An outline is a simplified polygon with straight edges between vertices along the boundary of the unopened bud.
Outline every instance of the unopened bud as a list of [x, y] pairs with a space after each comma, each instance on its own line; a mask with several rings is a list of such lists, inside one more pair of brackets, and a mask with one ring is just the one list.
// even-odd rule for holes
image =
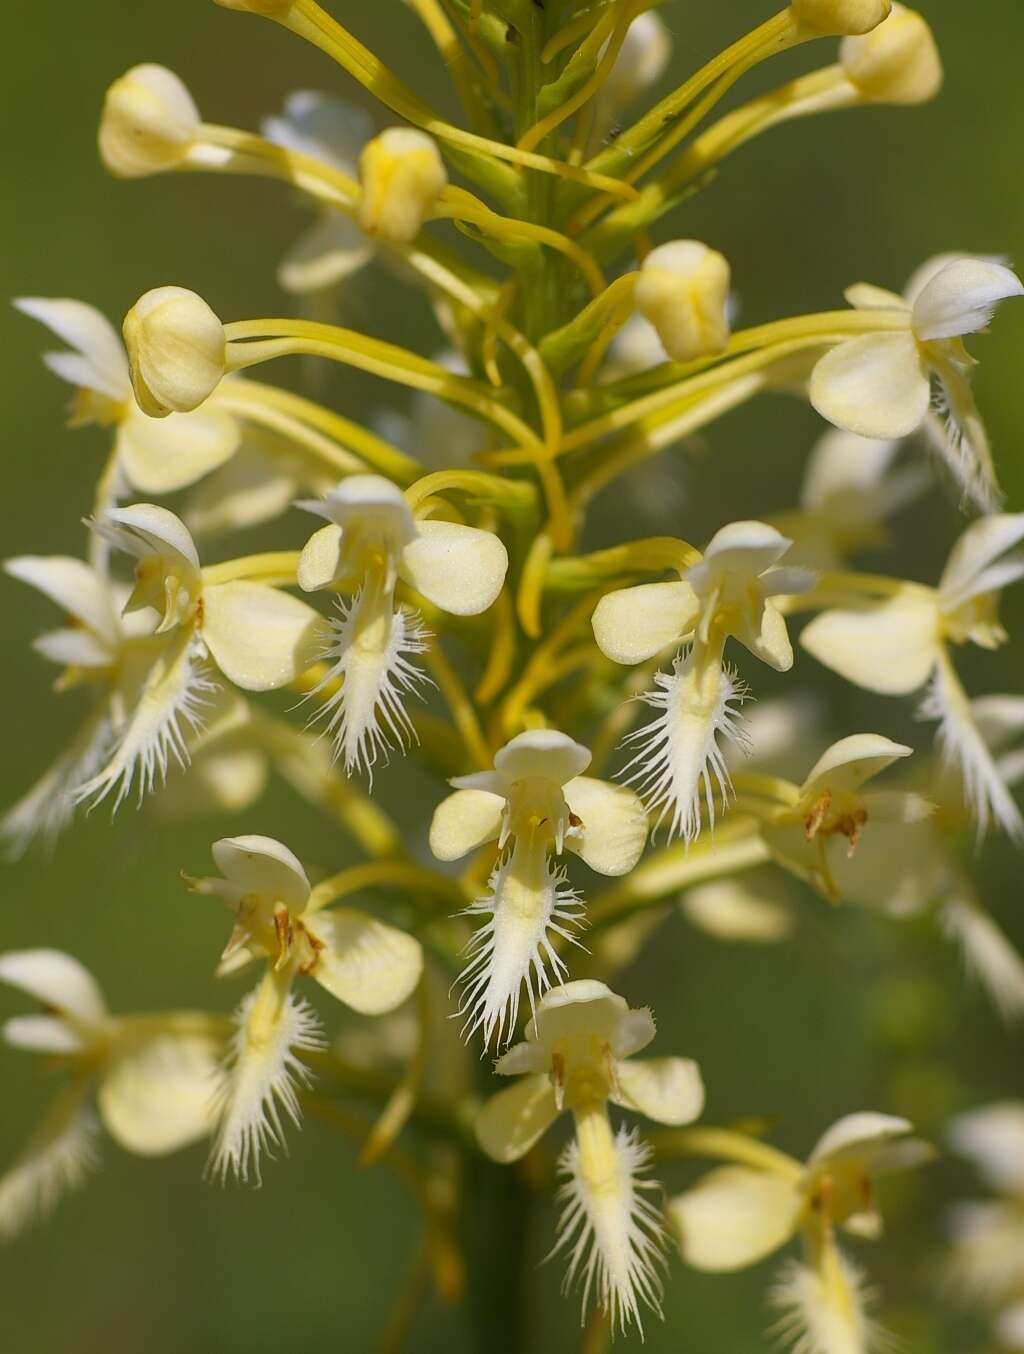
[[794, 18], [806, 29], [818, 34], [840, 36], [865, 34], [873, 30], [889, 16], [892, 8], [892, 0], [791, 0], [790, 8]]
[[389, 128], [367, 143], [360, 156], [360, 173], [363, 195], [360, 211], [360, 225], [369, 234], [377, 235], [396, 243], [408, 243], [415, 238], [447, 183], [447, 172], [434, 140], [423, 132], [412, 128]]
[[636, 287], [635, 298], [637, 309], [654, 327], [668, 356], [676, 362], [686, 362], [721, 352], [727, 344], [730, 334], [728, 311], [731, 271], [728, 262], [722, 254], [697, 241], [679, 240], [659, 246], [646, 257]]
[[172, 71], [155, 64], [143, 64], [134, 67], [110, 86], [105, 97], [98, 138], [100, 153], [106, 167], [118, 177], [135, 178], [173, 169], [183, 161], [200, 125], [200, 114], [186, 86]]
[[641, 14], [631, 23], [614, 64], [602, 88], [602, 95], [618, 107], [624, 107], [632, 103], [661, 77], [671, 57], [672, 41], [667, 27], [656, 13], [648, 11]]
[[126, 315], [123, 328], [136, 400], [143, 411], [153, 417], [194, 410], [214, 392], [226, 371], [226, 340], [222, 323], [205, 301], [195, 293], [180, 287], [167, 286], [148, 291]]
[[911, 105], [927, 102], [937, 94], [943, 82], [942, 61], [931, 29], [922, 14], [895, 3], [890, 17], [866, 36], [848, 37], [840, 44], [840, 60], [847, 77], [869, 102]]

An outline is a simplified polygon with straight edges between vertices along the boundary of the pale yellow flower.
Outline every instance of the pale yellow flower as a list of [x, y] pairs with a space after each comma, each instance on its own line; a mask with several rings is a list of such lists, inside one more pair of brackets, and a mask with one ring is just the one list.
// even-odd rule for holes
[[986, 432], [970, 390], [969, 375], [974, 362], [963, 343], [963, 337], [985, 329], [999, 301], [1024, 294], [1024, 285], [1013, 271], [997, 260], [945, 254], [928, 262], [913, 275], [903, 297], [865, 282], [849, 288], [845, 296], [857, 310], [876, 311], [892, 319], [893, 327], [846, 340], [827, 352], [816, 364], [810, 380], [810, 400], [821, 415], [837, 426], [869, 438], [896, 439], [910, 435], [925, 423], [933, 404], [948, 418], [948, 462], [961, 464], [960, 478], [986, 496], [988, 507], [996, 501], [995, 476]]
[[47, 811], [55, 830], [70, 816], [70, 800], [97, 802], [114, 791], [116, 806], [135, 788], [141, 796], [165, 776], [170, 761], [187, 762], [186, 731], [202, 724], [203, 708], [220, 675], [243, 690], [264, 691], [287, 685], [316, 660], [324, 645], [328, 626], [308, 604], [266, 585], [240, 579], [205, 585], [195, 544], [183, 523], [169, 510], [150, 504], [138, 504], [105, 512], [92, 526], [136, 561], [135, 586], [126, 601], [118, 596], [104, 577], [80, 562], [62, 557], [19, 557], [4, 564], [6, 572], [37, 588], [69, 612], [75, 623], [36, 641], [41, 654], [65, 668], [62, 687], [87, 682], [100, 693], [80, 736], [6, 823], [6, 831], [17, 835], [29, 826], [25, 813], [54, 797]]
[[[65, 299], [23, 298], [14, 303], [19, 310], [42, 323], [67, 344], [69, 350], [45, 354], [45, 365], [76, 390], [70, 417], [73, 427], [94, 424], [115, 429], [117, 465], [124, 482], [144, 493], [160, 495], [182, 489], [226, 463], [238, 449], [241, 434], [237, 420], [227, 413], [209, 405], [163, 419], [148, 416], [134, 400], [125, 348], [112, 326], [99, 311], [83, 302]], [[117, 483], [115, 491], [124, 494], [125, 484]]]
[[935, 1155], [926, 1143], [907, 1136], [913, 1128], [905, 1119], [863, 1111], [840, 1119], [821, 1137], [804, 1166], [779, 1152], [775, 1169], [724, 1165], [701, 1177], [693, 1187], [669, 1201], [667, 1211], [685, 1260], [697, 1269], [715, 1272], [733, 1271], [757, 1263], [799, 1235], [804, 1241], [804, 1261], [787, 1263], [772, 1296], [785, 1315], [781, 1324], [807, 1354], [866, 1354], [872, 1325], [866, 1313], [862, 1277], [837, 1248], [833, 1233], [839, 1228], [860, 1238], [873, 1239], [880, 1236], [882, 1224], [874, 1203], [874, 1180], [880, 1174], [920, 1166]]
[[940, 721], [939, 736], [945, 758], [959, 769], [968, 801], [982, 831], [991, 819], [1016, 839], [1024, 835], [1024, 821], [982, 736], [949, 657], [949, 645], [973, 643], [990, 650], [998, 647], [1008, 638], [997, 617], [1000, 590], [1024, 576], [1024, 556], [1013, 550], [1024, 538], [1024, 514], [996, 514], [976, 520], [958, 539], [935, 589], [911, 583], [895, 588], [889, 598], [856, 610], [830, 610], [819, 615], [804, 629], [800, 642], [816, 659], [858, 686], [885, 695], [909, 694], [930, 683], [921, 714]]
[[364, 1014], [378, 1015], [398, 1007], [416, 986], [422, 971], [422, 951], [416, 939], [351, 907], [338, 906], [322, 910], [311, 904], [311, 887], [302, 865], [286, 845], [267, 837], [253, 835], [222, 839], [211, 848], [222, 878], [187, 879], [192, 890], [220, 898], [236, 915], [233, 931], [221, 958], [218, 975], [233, 974], [260, 960], [266, 962], [265, 976], [238, 1008], [233, 1045], [227, 1061], [219, 1103], [220, 1121], [210, 1169], [218, 1176], [259, 1177], [261, 1155], [283, 1144], [282, 1113], [298, 1125], [300, 1115], [297, 1088], [307, 1084], [311, 1076], [299, 1056], [301, 1052], [324, 1047], [319, 1022], [311, 1006], [291, 991], [297, 977], [311, 976], [336, 999]]
[[630, 791], [584, 775], [591, 758], [586, 748], [553, 729], [518, 734], [495, 755], [494, 770], [453, 779], [457, 791], [437, 807], [430, 828], [430, 846], [437, 859], [454, 860], [497, 839], [501, 854], [489, 882], [489, 892], [467, 910], [488, 919], [471, 940], [469, 963], [462, 976], [463, 998], [460, 1010], [468, 1031], [481, 1030], [485, 1043], [509, 1041], [516, 1026], [522, 985], [526, 985], [531, 1006], [552, 980], [564, 977], [567, 967], [548, 939], [550, 931], [568, 941], [582, 920], [583, 904], [555, 859], [567, 850], [579, 855], [597, 873], [615, 876], [627, 874], [640, 858], [647, 836], [647, 816], [638, 797]]
[[379, 475], [354, 475], [338, 484], [325, 498], [298, 505], [329, 521], [305, 545], [298, 567], [298, 583], [307, 592], [341, 587], [352, 594], [350, 602], [342, 603], [324, 654], [331, 665], [324, 686], [344, 676], [342, 687], [325, 704], [322, 713], [347, 770], [372, 768], [379, 755], [413, 740], [414, 732], [404, 709], [404, 698], [425, 680], [412, 659], [429, 647], [429, 636], [415, 612], [395, 604], [395, 588], [401, 579], [435, 606], [452, 615], [476, 615], [490, 607], [503, 585], [508, 562], [505, 546], [494, 533], [456, 523], [415, 519], [400, 489]]
[[599, 981], [577, 981], [544, 993], [523, 1042], [510, 1049], [494, 1066], [499, 1074], [521, 1078], [514, 1086], [493, 1096], [480, 1111], [475, 1128], [483, 1150], [496, 1161], [513, 1162], [529, 1151], [564, 1109], [573, 1114], [576, 1137], [559, 1159], [564, 1206], [555, 1249], [570, 1252], [566, 1286], [580, 1279], [585, 1311], [592, 1292], [613, 1325], [640, 1324], [640, 1301], [660, 1310], [663, 1232], [660, 1211], [642, 1195], [654, 1186], [642, 1176], [652, 1154], [634, 1130], [612, 1129], [607, 1106], [612, 1102], [663, 1124], [683, 1125], [698, 1117], [704, 1105], [704, 1089], [697, 1064], [686, 1058], [666, 1057], [631, 1062], [631, 1056], [654, 1039], [655, 1024], [648, 1008], [634, 1009]]
[[729, 775], [720, 738], [743, 741], [738, 707], [747, 689], [724, 660], [725, 643], [730, 636], [779, 672], [792, 667], [793, 654], [784, 618], [773, 598], [806, 590], [813, 578], [801, 570], [775, 567], [792, 543], [774, 528], [756, 521], [730, 523], [715, 534], [701, 561], [681, 574], [678, 581], [639, 585], [607, 594], [594, 610], [593, 627], [598, 647], [613, 661], [630, 664], [644, 662], [673, 645], [689, 644], [674, 661], [672, 674], [656, 674], [657, 689], [642, 698], [661, 713], [627, 740], [639, 747], [626, 769], [651, 808], [669, 817], [671, 831], [692, 840], [699, 832], [704, 809], [711, 824], [715, 818], [715, 795], [729, 796]]
[[784, 867], [807, 879], [833, 900], [841, 896], [834, 877], [834, 861], [839, 849], [849, 856], [859, 849], [872, 851], [872, 840], [860, 848], [861, 837], [878, 823], [912, 824], [930, 816], [933, 807], [919, 795], [907, 791], [864, 789], [867, 784], [898, 760], [911, 756], [912, 749], [875, 734], [859, 734], [844, 738], [825, 751], [801, 786], [780, 785], [778, 794], [788, 791], [783, 801], [769, 811], [761, 832], [772, 854]]
[[158, 1156], [180, 1149], [209, 1134], [214, 1128], [218, 1062], [225, 1042], [216, 1019], [197, 1012], [182, 1011], [130, 1016], [111, 1016], [94, 979], [76, 959], [55, 949], [33, 949], [0, 954], [0, 980], [39, 1000], [45, 1013], [12, 1017], [3, 1025], [2, 1038], [13, 1047], [47, 1055], [69, 1073], [70, 1081], [12, 1167], [0, 1179], [0, 1237], [8, 1239], [37, 1216], [48, 1214], [64, 1191], [77, 1186], [97, 1163], [96, 1141], [100, 1124], [120, 1147], [141, 1156]]

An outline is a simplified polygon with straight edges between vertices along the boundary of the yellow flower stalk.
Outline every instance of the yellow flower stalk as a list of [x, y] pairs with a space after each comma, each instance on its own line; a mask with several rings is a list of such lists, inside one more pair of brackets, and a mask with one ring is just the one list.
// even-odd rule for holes
[[[956, 251], [929, 260], [901, 294], [871, 283], [848, 287], [846, 308], [758, 313], [762, 203], [746, 189], [730, 246], [690, 210], [696, 193], [726, 192], [767, 138], [798, 118], [870, 108], [877, 125], [932, 100], [944, 82], [938, 39], [926, 17], [892, 0], [803, 0], [760, 6], [701, 63], [691, 61], [690, 7], [642, 0], [411, 0], [399, 15], [419, 43], [406, 74], [348, 27], [388, 34], [390, 18], [316, 0], [216, 0], [303, 40], [324, 90], [297, 89], [240, 124], [207, 121], [180, 74], [147, 61], [113, 79], [98, 119], [101, 164], [173, 208], [181, 173], [223, 176], [224, 214], [243, 174], [295, 197], [303, 226], [280, 256], [264, 251], [281, 298], [220, 313], [238, 278], [202, 294], [154, 275], [117, 330], [84, 301], [28, 296], [15, 304], [60, 341], [43, 361], [73, 392], [69, 423], [105, 429], [109, 442], [88, 503], [85, 560], [25, 533], [3, 570], [56, 606], [60, 619], [33, 643], [80, 720], [47, 769], [0, 820], [0, 837], [14, 854], [70, 828], [77, 806], [144, 798], [164, 834], [206, 824], [218, 874], [185, 882], [228, 907], [233, 921], [216, 975], [258, 974], [232, 1015], [197, 1009], [113, 1017], [85, 968], [53, 948], [0, 953], [0, 980], [42, 1004], [2, 1025], [9, 1046], [45, 1053], [65, 1075], [65, 1088], [0, 1183], [0, 1237], [11, 1237], [90, 1170], [100, 1127], [132, 1153], [154, 1157], [209, 1138], [208, 1176], [256, 1183], [308, 1115], [355, 1144], [354, 1163], [398, 1176], [414, 1201], [423, 1236], [380, 1348], [412, 1347], [426, 1296], [462, 1304], [471, 1348], [515, 1354], [561, 1337], [530, 1277], [542, 1211], [558, 1205], [555, 1245], [582, 1297], [585, 1354], [666, 1310], [678, 1348], [694, 1340], [671, 1303], [668, 1237], [693, 1269], [727, 1274], [798, 1242], [772, 1293], [778, 1332], [801, 1354], [867, 1354], [878, 1334], [869, 1293], [841, 1238], [879, 1235], [875, 1179], [929, 1159], [909, 1120], [934, 1128], [970, 1091], [937, 1057], [955, 1021], [926, 1026], [932, 998], [887, 1016], [882, 997], [899, 981], [953, 988], [915, 922], [938, 922], [1009, 1023], [1024, 1014], [1024, 961], [975, 878], [967, 838], [994, 824], [1021, 845], [1024, 703], [1012, 689], [976, 699], [974, 672], [952, 655], [1011, 644], [999, 597], [1024, 575], [1024, 513], [1002, 509], [999, 467], [973, 387], [969, 342], [1024, 285], [1006, 258]], [[952, 1139], [1009, 1199], [956, 1234], [958, 1271], [996, 1302], [1000, 1339], [1020, 1325], [1021, 1274], [994, 1252], [1020, 1232], [1019, 1105], [958, 1118]], [[757, 1137], [771, 1123], [787, 1134], [832, 1090], [825, 1034], [842, 1023], [847, 1061], [872, 1081], [883, 1110], [842, 1115], [803, 1163]], [[702, 1071], [685, 1057], [633, 1058], [655, 1038], [647, 986], [677, 1015], [693, 1003], [712, 1093], [742, 1127], [691, 1126], [705, 1104]], [[715, 424], [765, 394], [783, 394], [820, 418], [800, 467], [763, 416], [756, 476], [731, 458], [753, 423]], [[921, 538], [933, 480], [950, 481], [968, 513], [935, 584]], [[823, 1030], [819, 1062], [793, 1070], [780, 1020], [796, 1011]], [[695, 1155], [723, 1163], [659, 1201], [651, 1162]], [[882, 697], [918, 694], [917, 718], [938, 723], [937, 753], [911, 756], [920, 737]], [[771, 1090], [741, 1084], [738, 1040], [757, 1041]], [[416, 87], [425, 61], [448, 75], [453, 98], [429, 102]], [[156, 939], [130, 957], [140, 983], [163, 954]], [[646, 1141], [616, 1119], [622, 1109], [661, 1124]], [[277, 782], [297, 792], [293, 821], [278, 825]], [[744, 1032], [743, 983], [769, 999]], [[832, 240], [813, 220], [787, 257]], [[840, 175], [843, 127], [823, 120]], [[243, 229], [261, 249], [259, 208], [249, 207]], [[342, 1207], [336, 1225], [361, 1238], [360, 1220]], [[101, 917], [86, 932], [116, 955]], [[899, 547], [896, 565], [863, 557]]]

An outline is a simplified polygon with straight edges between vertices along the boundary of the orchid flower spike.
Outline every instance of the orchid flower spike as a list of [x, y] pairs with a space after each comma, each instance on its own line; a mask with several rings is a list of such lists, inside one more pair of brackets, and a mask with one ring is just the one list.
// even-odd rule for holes
[[260, 983], [241, 1003], [235, 1015], [236, 1031], [225, 1065], [219, 1103], [219, 1126], [209, 1165], [214, 1176], [260, 1179], [261, 1156], [284, 1144], [283, 1116], [300, 1123], [297, 1089], [309, 1083], [310, 1075], [299, 1054], [324, 1047], [321, 1029], [313, 1008], [292, 991], [297, 976], [309, 975], [339, 1001], [365, 1015], [383, 1014], [401, 1005], [417, 985], [422, 971], [422, 951], [416, 939], [351, 907], [320, 908], [301, 864], [288, 848], [274, 839], [254, 835], [223, 839], [213, 844], [212, 854], [222, 877], [186, 880], [193, 891], [217, 897], [233, 911], [236, 921], [217, 970], [219, 977], [237, 972], [259, 960], [267, 965]]
[[[268, 141], [332, 167], [351, 179], [357, 179], [360, 151], [373, 135], [372, 121], [361, 109], [329, 94], [303, 90], [288, 95], [281, 114], [264, 120], [261, 130]], [[335, 209], [322, 209], [315, 222], [295, 243], [278, 268], [278, 279], [284, 290], [297, 294], [310, 294], [334, 287], [363, 268], [374, 257], [375, 246], [352, 217]]]
[[670, 1056], [631, 1062], [630, 1056], [647, 1046], [655, 1036], [654, 1021], [648, 1008], [632, 1009], [601, 982], [577, 981], [545, 992], [527, 1029], [525, 1041], [511, 1048], [494, 1066], [500, 1075], [521, 1077], [515, 1085], [494, 1095], [483, 1107], [476, 1122], [477, 1138], [486, 1154], [502, 1164], [516, 1161], [530, 1150], [564, 1109], [572, 1113], [576, 1135], [559, 1159], [564, 1206], [554, 1252], [569, 1251], [565, 1289], [581, 1280], [585, 1313], [592, 1292], [613, 1326], [640, 1325], [641, 1301], [660, 1313], [664, 1234], [659, 1210], [643, 1194], [656, 1186], [643, 1175], [652, 1155], [635, 1130], [613, 1130], [608, 1108], [610, 1102], [666, 1125], [684, 1125], [699, 1117], [704, 1105], [704, 1088], [696, 1062]]
[[810, 454], [802, 485], [799, 509], [773, 518], [774, 524], [794, 541], [787, 557], [789, 562], [819, 571], [841, 568], [850, 555], [888, 543], [887, 519], [897, 514], [927, 490], [930, 478], [922, 467], [895, 464], [902, 443], [865, 438], [839, 429], [831, 429], [820, 438]]
[[969, 806], [983, 832], [991, 819], [1018, 841], [1024, 838], [1024, 822], [979, 727], [950, 659], [949, 645], [972, 643], [991, 650], [1005, 642], [1006, 634], [997, 617], [1000, 590], [1024, 576], [1024, 553], [1014, 550], [1024, 539], [1024, 514], [996, 515], [981, 518], [968, 527], [953, 548], [936, 589], [909, 583], [895, 586], [889, 599], [855, 610], [829, 610], [816, 617], [803, 631], [800, 643], [823, 664], [860, 687], [882, 694], [909, 694], [930, 683], [921, 715], [939, 721], [939, 740], [948, 764], [958, 769]]
[[403, 700], [426, 679], [411, 659], [427, 650], [430, 637], [414, 611], [395, 604], [395, 589], [400, 578], [433, 605], [450, 614], [464, 616], [482, 613], [494, 602], [504, 582], [509, 558], [502, 541], [491, 532], [455, 523], [415, 519], [400, 489], [379, 475], [355, 475], [343, 481], [322, 500], [302, 501], [299, 506], [329, 521], [306, 543], [298, 567], [298, 583], [307, 592], [337, 587], [352, 591], [352, 600], [340, 603], [325, 655], [331, 663], [323, 687], [344, 679], [337, 693], [326, 700], [322, 712], [346, 770], [371, 770], [379, 755], [411, 741], [414, 734]]
[[630, 791], [584, 775], [591, 758], [586, 748], [555, 730], [536, 730], [517, 735], [495, 755], [494, 770], [453, 779], [457, 791], [437, 806], [430, 829], [430, 848], [439, 860], [452, 861], [497, 839], [500, 855], [489, 881], [489, 893], [472, 904], [467, 913], [488, 918], [470, 942], [470, 960], [462, 975], [463, 997], [459, 1014], [466, 1017], [465, 1032], [481, 1030], [485, 1044], [509, 1042], [516, 1027], [522, 986], [525, 982], [531, 1006], [554, 978], [561, 981], [568, 969], [549, 938], [549, 931], [569, 942], [582, 921], [582, 902], [556, 859], [567, 848], [600, 874], [621, 877], [637, 863], [646, 842], [647, 818], [641, 801]]
[[15, 1016], [4, 1023], [1, 1037], [12, 1047], [50, 1056], [68, 1073], [69, 1081], [14, 1164], [0, 1178], [0, 1238], [9, 1239], [34, 1219], [50, 1212], [64, 1192], [79, 1185], [96, 1164], [99, 1123], [119, 1146], [130, 1152], [146, 1157], [168, 1154], [208, 1135], [214, 1127], [217, 1066], [225, 1044], [221, 1021], [202, 1013], [182, 1011], [120, 1017], [109, 1014], [95, 979], [75, 958], [54, 949], [31, 949], [0, 954], [0, 981], [39, 1001], [44, 1013]]
[[808, 589], [814, 578], [801, 570], [775, 567], [792, 543], [773, 527], [756, 521], [733, 522], [715, 534], [701, 562], [680, 573], [679, 581], [640, 585], [606, 594], [594, 611], [593, 628], [598, 646], [609, 659], [626, 664], [644, 663], [672, 645], [688, 645], [675, 659], [671, 674], [657, 673], [655, 690], [642, 698], [659, 712], [655, 719], [626, 739], [638, 749], [625, 770], [653, 810], [670, 817], [670, 834], [692, 841], [700, 831], [703, 799], [709, 822], [715, 824], [715, 792], [724, 800], [730, 794], [730, 778], [719, 736], [743, 743], [738, 707], [747, 689], [724, 660], [725, 643], [732, 636], [775, 670], [788, 671], [794, 658], [784, 618], [772, 599]]
[[964, 336], [985, 330], [999, 301], [1024, 294], [1024, 285], [1012, 270], [997, 260], [947, 254], [930, 261], [914, 274], [903, 297], [869, 284], [857, 284], [846, 291], [848, 301], [857, 309], [885, 314], [892, 326], [843, 342], [826, 353], [815, 366], [810, 383], [810, 400], [821, 415], [837, 426], [873, 439], [904, 438], [924, 425], [933, 407], [948, 418], [946, 436], [938, 448], [968, 497], [988, 511], [996, 505], [999, 495], [987, 435], [970, 389], [969, 375], [974, 362], [962, 342]]
[[779, 781], [776, 789], [780, 802], [766, 811], [762, 834], [773, 856], [785, 867], [809, 881], [834, 902], [842, 896], [834, 878], [831, 848], [842, 838], [846, 856], [854, 855], [866, 830], [876, 823], [916, 824], [929, 816], [934, 807], [920, 796], [909, 791], [864, 789], [865, 785], [897, 761], [910, 756], [913, 749], [872, 733], [847, 736], [826, 750], [800, 787]]
[[134, 399], [125, 347], [111, 324], [98, 310], [80, 301], [65, 299], [22, 298], [14, 303], [18, 310], [43, 324], [68, 346], [68, 350], [48, 353], [43, 357], [47, 367], [74, 388], [69, 421], [75, 427], [93, 424], [114, 429], [117, 474], [111, 489], [111, 502], [130, 485], [144, 494], [161, 495], [186, 487], [226, 463], [238, 449], [242, 433], [235, 417], [211, 402], [188, 413], [176, 413], [164, 420], [148, 416]]
[[772, 1149], [763, 1168], [732, 1164], [714, 1169], [669, 1202], [667, 1211], [685, 1261], [701, 1271], [728, 1272], [759, 1262], [795, 1237], [802, 1239], [803, 1261], [790, 1261], [782, 1271], [772, 1299], [784, 1312], [779, 1328], [797, 1340], [797, 1347], [812, 1354], [866, 1354], [873, 1324], [866, 1312], [863, 1277], [836, 1246], [837, 1228], [860, 1238], [876, 1239], [883, 1225], [874, 1204], [874, 1181], [878, 1175], [915, 1167], [933, 1159], [931, 1146], [909, 1136], [913, 1126], [905, 1119], [862, 1111], [840, 1119], [822, 1136], [805, 1165]]
[[286, 685], [314, 662], [325, 641], [326, 624], [310, 606], [267, 585], [241, 580], [206, 585], [193, 538], [175, 514], [149, 503], [108, 510], [92, 523], [94, 529], [136, 561], [135, 584], [119, 619], [109, 583], [82, 563], [62, 558], [19, 557], [6, 563], [6, 572], [33, 585], [84, 623], [84, 629], [68, 628], [44, 637], [37, 645], [45, 656], [65, 667], [62, 686], [87, 680], [102, 692], [97, 710], [66, 757], [29, 795], [36, 798], [47, 787], [95, 804], [114, 791], [116, 808], [136, 785], [140, 796], [165, 777], [170, 760], [187, 762], [186, 732], [201, 725], [204, 705], [214, 688], [217, 672], [242, 689], [261, 692]]

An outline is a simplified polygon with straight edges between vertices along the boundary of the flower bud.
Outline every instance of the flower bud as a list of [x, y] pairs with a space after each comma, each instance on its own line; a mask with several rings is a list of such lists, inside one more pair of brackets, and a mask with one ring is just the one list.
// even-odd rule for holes
[[698, 241], [678, 240], [657, 247], [645, 259], [636, 287], [635, 298], [637, 309], [654, 327], [668, 356], [674, 361], [685, 362], [721, 352], [727, 344], [730, 333], [728, 310], [731, 270], [724, 256]]
[[360, 173], [363, 195], [360, 211], [360, 223], [364, 231], [397, 243], [408, 243], [414, 239], [447, 183], [446, 169], [434, 140], [422, 131], [410, 128], [389, 128], [367, 143], [360, 157]]
[[134, 67], [110, 86], [105, 97], [98, 138], [100, 154], [107, 168], [118, 177], [133, 178], [173, 169], [184, 159], [200, 125], [200, 114], [186, 86], [173, 72], [156, 64], [143, 64]]
[[136, 400], [143, 411], [153, 417], [194, 410], [214, 392], [226, 370], [226, 342], [223, 324], [203, 299], [185, 288], [167, 286], [148, 291], [126, 315], [123, 328]]
[[790, 6], [793, 17], [806, 29], [818, 34], [840, 36], [865, 34], [874, 29], [888, 17], [892, 8], [892, 0], [791, 0]]
[[891, 16], [869, 34], [845, 38], [840, 46], [840, 60], [847, 77], [866, 100], [871, 102], [911, 105], [927, 102], [939, 92], [943, 78], [941, 58], [930, 26], [922, 15], [899, 4], [894, 4]]
[[632, 103], [660, 78], [669, 62], [672, 50], [672, 39], [665, 24], [656, 13], [647, 10], [632, 21], [612, 69], [603, 86], [602, 95], [617, 107], [622, 108]]

